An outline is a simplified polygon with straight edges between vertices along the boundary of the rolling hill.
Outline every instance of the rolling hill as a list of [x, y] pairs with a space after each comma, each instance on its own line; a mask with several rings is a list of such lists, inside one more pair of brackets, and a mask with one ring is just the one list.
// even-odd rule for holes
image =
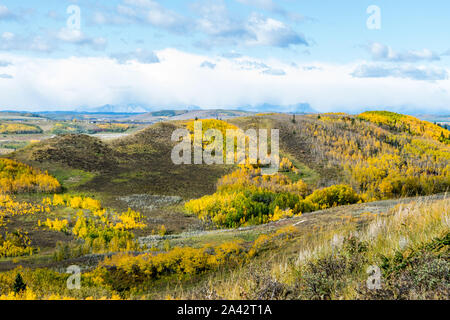
[[[170, 156], [174, 143], [170, 140], [172, 132], [179, 126], [171, 123], [160, 123], [140, 131], [133, 135], [106, 143], [96, 138], [84, 135], [65, 135], [56, 137], [31, 146], [12, 154], [11, 157], [50, 172], [57, 176], [63, 171], [72, 172], [80, 177], [88, 175], [92, 178], [82, 184], [76, 186], [75, 191], [98, 192], [114, 196], [144, 193], [168, 195], [180, 195], [184, 198], [190, 198], [213, 192], [216, 180], [230, 169], [225, 167], [205, 166], [176, 166], [170, 161]], [[68, 186], [63, 179], [62, 184]]]

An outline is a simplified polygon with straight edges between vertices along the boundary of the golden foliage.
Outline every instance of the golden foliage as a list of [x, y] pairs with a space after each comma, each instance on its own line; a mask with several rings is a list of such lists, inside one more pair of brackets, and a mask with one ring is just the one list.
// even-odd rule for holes
[[[225, 138], [226, 134], [226, 130], [238, 130], [239, 128], [227, 122], [220, 120], [210, 119], [207, 119], [203, 120], [196, 120], [202, 123], [202, 134], [204, 134], [207, 130], [211, 129], [215, 129], [220, 131]], [[194, 127], [195, 121], [189, 121], [191, 122], [187, 122], [186, 126], [189, 131], [193, 134], [194, 132]]]
[[[43, 205], [36, 205], [32, 203], [16, 201], [14, 198], [8, 195], [0, 195], [0, 227], [6, 227], [10, 219], [15, 216], [33, 215], [41, 213], [50, 213], [50, 207]], [[26, 233], [19, 230], [17, 230], [11, 233], [5, 232], [4, 236], [0, 235], [0, 257], [15, 257], [25, 255], [32, 255], [36, 250], [30, 246], [31, 242]]]
[[59, 191], [61, 187], [58, 181], [46, 172], [42, 172], [24, 164], [8, 159], [0, 159], [0, 193], [12, 193], [35, 192], [55, 192]]
[[343, 205], [355, 203], [362, 200], [350, 186], [340, 185], [318, 190], [308, 196], [308, 186], [301, 180], [294, 183], [285, 175], [279, 174], [262, 176], [260, 168], [246, 164], [238, 170], [221, 178], [218, 183], [217, 193], [186, 202], [185, 207], [188, 212], [196, 215], [204, 221], [210, 221], [219, 227], [237, 227], [256, 224], [261, 224], [286, 218], [320, 209], [324, 209], [338, 205]]
[[282, 158], [281, 162], [280, 163], [280, 171], [285, 172], [291, 172], [298, 173], [298, 170], [288, 158]]
[[101, 131], [112, 132], [124, 132], [130, 129], [132, 127], [128, 124], [118, 123], [106, 123], [102, 124], [97, 124], [97, 126]]
[[12, 233], [6, 232], [4, 236], [0, 234], [0, 258], [9, 257], [17, 257], [27, 255], [32, 255], [35, 249], [31, 247], [31, 242], [27, 234], [18, 230]]
[[360, 114], [358, 118], [381, 125], [385, 125], [392, 129], [394, 129], [416, 135], [427, 137], [450, 145], [450, 131], [427, 121], [423, 121], [411, 116], [385, 111], [372, 111]]
[[187, 129], [191, 132], [191, 139], [193, 143], [195, 142], [194, 137], [194, 130], [195, 122], [202, 122], [202, 147], [204, 148], [211, 147], [215, 145], [215, 141], [207, 141], [204, 138], [205, 133], [211, 129], [219, 130], [222, 135], [223, 139], [223, 146], [218, 146], [223, 148], [223, 156], [225, 159], [227, 150], [226, 143], [226, 138], [227, 130], [238, 130], [239, 128], [227, 122], [221, 120], [209, 119], [202, 120], [190, 121], [185, 124]]
[[21, 123], [5, 123], [5, 122], [0, 124], [0, 134], [30, 134], [43, 133], [42, 129], [37, 126]]
[[56, 194], [52, 198], [48, 197], [43, 199], [42, 203], [47, 206], [52, 206], [56, 207], [61, 206], [76, 209], [81, 209], [76, 216], [75, 222], [71, 224], [66, 220], [48, 220], [42, 224], [53, 230], [70, 233], [85, 241], [83, 253], [111, 251], [114, 252], [122, 251], [126, 251], [138, 249], [138, 244], [133, 240], [134, 236], [129, 230], [141, 229], [145, 228], [144, 217], [141, 213], [130, 209], [120, 213], [102, 208], [101, 202], [95, 199], [84, 196], [75, 196], [67, 194], [62, 195]]
[[154, 255], [150, 253], [136, 256], [124, 253], [115, 255], [110, 258], [106, 258], [95, 272], [100, 278], [104, 278], [105, 269], [113, 266], [122, 270], [127, 273], [136, 272], [136, 268], [143, 277], [150, 279], [154, 279], [173, 274], [180, 275], [195, 275], [210, 270], [214, 270], [223, 265], [229, 263], [240, 263], [244, 261], [246, 256], [244, 247], [238, 242], [228, 242], [215, 247], [207, 246], [201, 248], [181, 247], [177, 247], [167, 252]]
[[[52, 219], [47, 218], [47, 220], [42, 224], [48, 227], [51, 230], [63, 232], [67, 232], [69, 223], [67, 219], [60, 220], [58, 219], [50, 220]], [[39, 225], [41, 224], [39, 220]]]
[[52, 199], [47, 197], [43, 199], [43, 204], [48, 205], [69, 207], [75, 209], [83, 209], [93, 211], [98, 211], [102, 209], [100, 201], [94, 199], [89, 197], [79, 196], [74, 196], [67, 194], [62, 195], [54, 194]]
[[[354, 118], [344, 116], [331, 118], [323, 117], [316, 123], [305, 122], [299, 128], [304, 136], [311, 137], [311, 144], [315, 146], [315, 156], [329, 165], [338, 167], [343, 169], [343, 179], [359, 192], [365, 201], [403, 196], [427, 195], [447, 191], [450, 187], [450, 147], [428, 136], [436, 138], [436, 134], [439, 127], [430, 123], [422, 124], [427, 128], [433, 128], [424, 131], [422, 137], [399, 130], [388, 130], [369, 121], [363, 121], [362, 117]], [[400, 123], [406, 116], [394, 114], [393, 118], [398, 119], [396, 123]], [[384, 116], [385, 112], [379, 113], [364, 113], [364, 118], [372, 114]]]

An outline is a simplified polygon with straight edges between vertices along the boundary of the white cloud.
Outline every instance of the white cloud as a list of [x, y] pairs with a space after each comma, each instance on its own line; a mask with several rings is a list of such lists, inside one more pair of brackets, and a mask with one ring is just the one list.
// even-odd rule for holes
[[200, 17], [196, 20], [197, 29], [212, 37], [219, 38], [241, 39], [246, 38], [251, 36], [246, 29], [244, 22], [236, 17], [232, 17], [229, 13], [224, 1], [208, 1], [206, 2], [198, 3], [192, 7], [196, 10]]
[[[3, 107], [15, 109], [46, 108], [51, 106], [68, 109], [72, 109], [81, 106], [94, 107], [107, 104], [118, 104], [139, 103], [161, 108], [181, 108], [191, 104], [206, 107], [236, 108], [241, 106], [268, 103], [274, 105], [294, 105], [300, 102], [309, 103], [311, 107], [319, 111], [331, 111], [335, 110], [358, 111], [367, 107], [381, 106], [390, 107], [413, 106], [426, 107], [427, 112], [438, 111], [447, 112], [450, 104], [450, 80], [420, 81], [407, 78], [355, 78], [351, 74], [361, 63], [341, 65], [314, 63], [315, 68], [309, 68], [310, 64], [306, 64], [296, 61], [297, 66], [274, 59], [262, 60], [245, 57], [230, 59], [221, 56], [213, 57], [191, 54], [173, 49], [167, 49], [155, 52], [161, 63], [145, 64], [137, 62], [121, 64], [114, 59], [105, 57], [84, 57], [60, 59], [49, 59], [25, 57], [11, 54], [0, 54], [0, 61], [10, 61], [13, 65], [9, 67], [7, 74], [13, 74], [15, 78], [4, 82], [0, 87]], [[286, 75], [278, 76], [264, 74], [264, 70], [282, 70]], [[213, 69], [200, 67], [205, 60], [217, 66]]]
[[199, 34], [207, 38], [197, 41], [198, 45], [205, 48], [210, 48], [214, 46], [241, 44], [251, 46], [263, 46], [286, 47], [293, 45], [308, 45], [305, 37], [281, 21], [254, 13], [245, 18], [230, 13], [225, 2], [221, 0], [205, 0], [197, 2], [191, 5], [194, 15], [184, 15], [166, 8], [158, 2], [153, 0], [123, 0], [122, 4], [117, 5], [115, 12], [97, 12], [90, 18], [94, 24], [122, 24], [127, 23], [148, 24], [166, 31], [183, 34]]
[[397, 62], [407, 62], [430, 61], [436, 61], [440, 60], [440, 55], [428, 49], [418, 50], [410, 50], [402, 53], [396, 52], [390, 47], [386, 45], [379, 43], [375, 42], [369, 46], [369, 50], [371, 53], [374, 60], [382, 61]]
[[191, 26], [190, 20], [182, 15], [172, 10], [167, 9], [156, 1], [150, 0], [124, 0], [113, 9], [110, 9], [94, 12], [90, 18], [90, 22], [95, 25], [107, 25], [105, 24], [116, 25], [144, 24], [153, 26], [170, 32], [179, 33], [185, 33], [189, 31]]
[[10, 11], [6, 6], [2, 5], [0, 5], [0, 21], [5, 20], [16, 20], [18, 19], [17, 15]]
[[383, 65], [369, 64], [363, 64], [358, 66], [352, 74], [354, 77], [363, 78], [383, 78], [387, 77], [402, 78], [407, 78], [415, 80], [433, 81], [438, 80], [444, 80], [448, 79], [448, 71], [442, 68], [420, 66], [418, 67], [408, 65], [406, 66], [395, 66], [395, 67]]
[[10, 32], [3, 32], [1, 36], [2, 40], [6, 42], [6, 41], [10, 41], [14, 39], [15, 38], [15, 34]]
[[107, 44], [107, 39], [100, 37], [94, 38], [86, 36], [82, 31], [75, 29], [61, 28], [56, 36], [58, 40], [66, 43], [70, 43], [76, 45], [84, 46], [88, 46], [95, 50], [104, 50]]
[[0, 67], [7, 67], [12, 65], [12, 63], [8, 61], [0, 60]]
[[252, 6], [274, 13], [289, 19], [295, 22], [301, 22], [309, 19], [299, 13], [295, 12], [290, 12], [284, 9], [279, 5], [272, 0], [235, 0], [238, 2], [245, 5]]
[[271, 0], [236, 0], [239, 2], [243, 4], [258, 7], [267, 10], [271, 10], [269, 11], [275, 10], [278, 6]]
[[248, 30], [252, 32], [255, 36], [255, 39], [248, 41], [248, 45], [261, 45], [266, 46], [287, 47], [291, 45], [308, 45], [308, 43], [303, 35], [298, 33], [282, 22], [271, 18], [266, 18], [258, 14], [253, 14], [250, 18], [247, 25]]
[[121, 64], [129, 63], [133, 61], [140, 62], [138, 63], [146, 64], [159, 63], [160, 61], [156, 54], [154, 52], [145, 50], [140, 48], [139, 48], [134, 51], [125, 53], [120, 53], [112, 55], [112, 58], [116, 59], [117, 62]]
[[130, 21], [137, 23], [147, 23], [156, 27], [177, 33], [184, 33], [188, 31], [190, 21], [183, 16], [172, 10], [167, 9], [156, 1], [152, 0], [123, 0], [124, 5], [117, 5], [117, 13], [120, 17], [124, 17]]
[[227, 44], [243, 44], [249, 46], [261, 46], [288, 47], [292, 45], [309, 45], [303, 35], [297, 32], [283, 22], [272, 18], [268, 18], [260, 14], [254, 13], [250, 15], [247, 19], [231, 16], [226, 7], [224, 1], [215, 1], [213, 2], [203, 2], [194, 6], [200, 16], [197, 20], [197, 29], [209, 36], [208, 40], [203, 42], [204, 46], [209, 47], [216, 45]]
[[86, 46], [94, 50], [104, 50], [107, 45], [107, 39], [100, 37], [95, 38], [86, 36], [82, 31], [63, 28], [56, 33], [44, 36], [38, 35], [30, 35], [26, 36], [18, 35], [14, 33], [6, 31], [0, 34], [0, 50], [7, 51], [27, 51], [49, 53], [53, 51], [62, 44], [70, 44], [80, 46]]
[[278, 76], [282, 76], [286, 75], [286, 72], [284, 70], [280, 69], [266, 69], [268, 70], [264, 70], [262, 73], [267, 75]]
[[204, 61], [200, 66], [202, 68], [204, 68], [215, 69], [216, 65], [216, 64], [213, 63], [208, 61]]
[[49, 52], [53, 50], [53, 45], [47, 40], [39, 36], [31, 36], [25, 37], [19, 36], [11, 32], [5, 31], [0, 36], [0, 50], [9, 51], [19, 50], [24, 51]]

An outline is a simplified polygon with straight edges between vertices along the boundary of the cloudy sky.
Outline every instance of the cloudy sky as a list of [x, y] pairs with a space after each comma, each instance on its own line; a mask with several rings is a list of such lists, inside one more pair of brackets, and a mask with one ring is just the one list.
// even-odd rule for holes
[[367, 109], [383, 109], [429, 113], [450, 113], [450, 18], [450, 3], [446, 0], [417, 1], [393, 0], [193, 0], [77, 0], [0, 0], [0, 110], [69, 110], [81, 107], [96, 107], [107, 104], [119, 105], [138, 104], [157, 109], [197, 106], [204, 108], [236, 108], [244, 106], [257, 106], [265, 103], [285, 107], [307, 102], [314, 110], [356, 112]]

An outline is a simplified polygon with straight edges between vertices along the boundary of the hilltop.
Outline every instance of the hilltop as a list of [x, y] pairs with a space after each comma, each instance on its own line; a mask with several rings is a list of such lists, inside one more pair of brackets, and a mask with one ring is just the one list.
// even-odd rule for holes
[[151, 112], [132, 116], [120, 120], [120, 121], [143, 122], [152, 122], [167, 121], [169, 120], [174, 121], [181, 120], [204, 119], [226, 119], [251, 115], [251, 113], [246, 111], [239, 111], [214, 109], [212, 110], [167, 110]]

